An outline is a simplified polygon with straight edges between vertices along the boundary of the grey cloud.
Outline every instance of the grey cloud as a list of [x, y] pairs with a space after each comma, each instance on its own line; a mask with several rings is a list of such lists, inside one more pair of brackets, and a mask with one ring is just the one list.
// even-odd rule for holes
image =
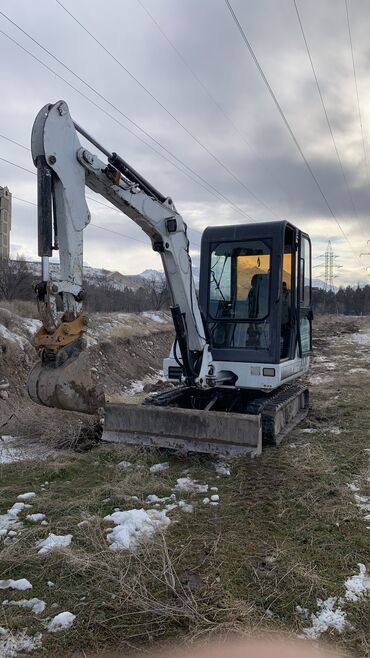
[[[341, 276], [342, 282], [367, 279], [327, 210], [263, 85], [222, 0], [172, 0], [143, 1], [238, 129], [238, 133], [191, 75], [135, 0], [112, 0], [107, 11], [103, 5], [86, 0], [64, 3], [161, 101], [164, 105], [279, 217], [288, 218], [312, 232], [315, 254], [320, 254], [330, 238], [348, 271]], [[233, 0], [233, 5], [321, 185], [357, 253], [366, 249], [370, 195], [363, 158], [344, 6], [335, 0], [297, 0], [337, 143], [354, 198], [358, 218], [354, 217], [330, 138], [291, 0], [256, 0], [252, 2]], [[6, 100], [0, 106], [0, 132], [28, 145], [34, 116], [43, 104], [65, 97], [76, 119], [109, 148], [118, 151], [167, 195], [171, 196], [191, 227], [247, 221], [240, 213], [202, 188], [101, 112], [0, 35], [0, 55], [2, 66], [2, 89], [6, 89]], [[3, 0], [2, 9], [160, 142], [257, 221], [274, 217], [213, 159], [106, 55], [53, 0], [41, 0], [32, 6], [25, 0], [15, 3]], [[90, 227], [86, 235], [86, 251], [90, 264], [129, 272], [160, 265], [157, 256], [145, 245]], [[364, 0], [349, 3], [361, 102], [365, 125], [370, 99], [366, 81], [370, 52], [368, 44], [370, 5]], [[140, 132], [0, 17], [0, 28], [14, 37], [166, 157], [173, 158]], [[36, 216], [34, 207], [14, 202], [12, 242], [26, 254], [36, 255]], [[36, 184], [31, 175], [0, 163], [0, 185], [8, 185], [16, 195], [34, 201]], [[127, 219], [90, 202], [94, 222], [145, 241], [145, 235]], [[30, 154], [0, 139], [0, 155], [32, 169]], [[199, 243], [199, 235], [189, 230], [193, 243]]]

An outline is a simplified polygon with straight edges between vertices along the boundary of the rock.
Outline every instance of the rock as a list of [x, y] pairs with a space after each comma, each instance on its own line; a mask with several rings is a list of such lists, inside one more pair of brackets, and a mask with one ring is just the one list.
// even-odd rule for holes
[[0, 390], [0, 399], [8, 399], [9, 397], [9, 393], [5, 390]]

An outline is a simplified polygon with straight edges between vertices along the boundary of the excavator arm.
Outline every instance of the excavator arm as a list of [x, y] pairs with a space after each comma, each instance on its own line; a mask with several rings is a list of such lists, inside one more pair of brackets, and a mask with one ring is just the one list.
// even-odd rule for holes
[[[73, 121], [66, 102], [60, 101], [43, 107], [37, 116], [32, 131], [32, 158], [37, 169], [38, 185], [38, 250], [42, 265], [42, 279], [35, 287], [42, 326], [36, 335], [36, 343], [41, 352], [41, 361], [31, 372], [29, 379], [29, 392], [33, 400], [48, 406], [93, 413], [105, 404], [103, 395], [97, 391], [96, 382], [83, 366], [84, 333], [87, 326], [87, 318], [83, 311], [83, 302], [86, 293], [83, 288], [83, 231], [90, 221], [90, 215], [85, 196], [86, 186], [106, 199], [136, 223], [149, 236], [154, 250], [160, 254], [173, 305], [171, 309], [183, 371], [183, 381], [190, 386], [207, 388], [206, 377], [211, 365], [211, 353], [206, 338], [193, 280], [186, 225], [171, 199], [161, 194], [117, 154], [109, 152]], [[60, 270], [58, 277], [51, 276], [48, 262], [54, 250], [59, 250]], [[78, 133], [95, 146], [105, 157], [105, 162], [80, 144]]]

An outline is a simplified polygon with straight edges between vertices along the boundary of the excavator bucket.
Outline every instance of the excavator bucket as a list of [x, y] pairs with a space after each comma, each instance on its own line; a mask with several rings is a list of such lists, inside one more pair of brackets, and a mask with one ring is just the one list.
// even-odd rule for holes
[[113, 442], [167, 448], [186, 452], [191, 451], [203, 453], [219, 453], [231, 455], [260, 454], [262, 449], [262, 433], [261, 414], [257, 415], [186, 409], [175, 407], [160, 407], [148, 405], [121, 403], [106, 404], [104, 425], [103, 440]]
[[104, 408], [104, 394], [98, 384], [95, 372], [91, 370], [87, 352], [81, 352], [78, 357], [68, 358], [65, 363], [56, 367], [52, 363], [48, 364], [38, 362], [32, 369], [28, 378], [28, 392], [33, 401], [46, 406], [89, 414], [96, 414]]

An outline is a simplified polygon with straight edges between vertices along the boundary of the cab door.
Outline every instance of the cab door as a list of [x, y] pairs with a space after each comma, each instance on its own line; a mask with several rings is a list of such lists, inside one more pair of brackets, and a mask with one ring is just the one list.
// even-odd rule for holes
[[312, 267], [311, 244], [309, 236], [299, 231], [298, 236], [298, 269], [297, 302], [298, 319], [297, 326], [297, 335], [298, 353], [301, 358], [311, 353], [312, 349], [312, 321], [313, 317], [312, 308]]

